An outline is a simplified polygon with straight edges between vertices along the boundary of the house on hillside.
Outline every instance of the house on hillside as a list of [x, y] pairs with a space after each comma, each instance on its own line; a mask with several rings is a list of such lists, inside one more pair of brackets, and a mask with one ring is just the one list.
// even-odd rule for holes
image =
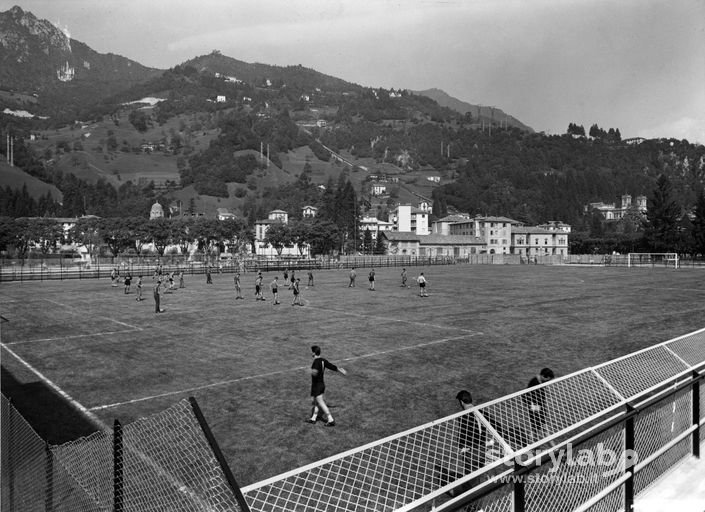
[[307, 205], [302, 208], [302, 218], [306, 219], [309, 218], [315, 218], [318, 212], [318, 208], [314, 206], [308, 205]]

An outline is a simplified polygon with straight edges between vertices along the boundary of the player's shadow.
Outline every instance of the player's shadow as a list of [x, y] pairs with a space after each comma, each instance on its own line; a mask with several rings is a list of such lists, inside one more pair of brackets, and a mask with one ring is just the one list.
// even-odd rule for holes
[[10, 399], [14, 407], [44, 441], [54, 444], [61, 444], [95, 432], [97, 427], [41, 381], [22, 383], [4, 365], [0, 369], [0, 388], [5, 396]]

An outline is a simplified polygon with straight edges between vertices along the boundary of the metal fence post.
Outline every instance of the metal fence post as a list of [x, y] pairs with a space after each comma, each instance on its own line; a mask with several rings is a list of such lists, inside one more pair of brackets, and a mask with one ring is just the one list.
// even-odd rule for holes
[[113, 508], [114, 512], [123, 512], [124, 475], [123, 450], [122, 427], [119, 421], [115, 418], [113, 432]]
[[693, 382], [692, 387], [692, 421], [695, 428], [692, 434], [692, 455], [700, 459], [700, 413], [701, 415], [700, 406], [700, 383], [699, 374], [695, 369], [692, 373]]
[[[634, 450], [635, 444], [635, 420], [636, 416], [634, 407], [628, 404], [627, 405], [627, 410], [628, 416], [625, 422], [625, 453], [629, 450]], [[624, 484], [624, 508], [625, 512], [630, 512], [633, 510], [634, 502], [634, 473], [633, 468], [627, 468], [625, 464], [624, 472], [630, 472], [630, 475]]]
[[518, 461], [515, 461], [513, 474], [514, 478], [513, 491], [513, 512], [525, 512], [526, 507], [525, 498], [526, 498], [525, 494], [524, 467], [520, 465]]
[[194, 397], [189, 397], [189, 401], [195, 416], [208, 442], [211, 449], [219, 464], [236, 500], [244, 512], [250, 512], [250, 509], [236, 481], [214, 436], [207, 423], [203, 414]]
[[46, 477], [45, 502], [45, 512], [53, 512], [54, 479], [53, 476], [54, 471], [53, 466], [53, 455], [51, 452], [49, 443], [45, 442]]

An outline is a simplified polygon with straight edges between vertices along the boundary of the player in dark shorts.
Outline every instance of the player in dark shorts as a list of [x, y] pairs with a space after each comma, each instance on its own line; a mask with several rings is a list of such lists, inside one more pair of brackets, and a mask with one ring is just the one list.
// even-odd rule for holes
[[292, 289], [294, 296], [293, 303], [292, 301], [292, 306], [296, 305], [303, 306], [303, 303], [301, 302], [300, 287], [300, 280], [298, 277], [292, 285]]
[[275, 276], [273, 281], [270, 284], [271, 291], [273, 295], [273, 305], [277, 305], [281, 303], [279, 302], [278, 297], [278, 276]]
[[131, 280], [132, 279], [131, 274], [128, 273], [125, 278], [124, 281], [124, 293], [126, 294], [130, 294]]
[[369, 290], [374, 292], [375, 288], [375, 272], [373, 267], [370, 272], [368, 277], [369, 283]]
[[[545, 437], [544, 426], [547, 420], [545, 387], [541, 387], [533, 390], [523, 395], [522, 399], [529, 409], [529, 418], [533, 437], [532, 442], [536, 442]], [[527, 388], [533, 388], [551, 380], [555, 377], [554, 372], [549, 368], [543, 368], [538, 375], [533, 377], [528, 383]]]
[[262, 286], [263, 278], [261, 272], [258, 272], [258, 275], [255, 281], [255, 296], [256, 300], [260, 300], [264, 301], [266, 299], [263, 297], [262, 290]]
[[321, 350], [319, 346], [313, 345], [311, 349], [313, 360], [311, 367], [311, 375], [312, 379], [311, 384], [312, 410], [312, 415], [308, 422], [312, 424], [316, 422], [319, 414], [319, 410], [322, 411], [326, 419], [325, 426], [335, 426], [335, 422], [331, 413], [324, 400], [323, 395], [325, 391], [324, 374], [326, 368], [340, 373], [344, 375], [348, 374], [346, 370], [337, 366], [321, 356]]

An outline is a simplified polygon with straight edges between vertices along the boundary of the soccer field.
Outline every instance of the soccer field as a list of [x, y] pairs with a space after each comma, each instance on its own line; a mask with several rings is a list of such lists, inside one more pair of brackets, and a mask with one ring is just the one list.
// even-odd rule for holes
[[[420, 271], [427, 277], [429, 297], [418, 297], [418, 288], [400, 288], [400, 268], [377, 269], [376, 291], [367, 291], [366, 269], [358, 269], [357, 288], [348, 288], [348, 270], [315, 272], [315, 287], [306, 288], [306, 276], [301, 272], [304, 307], [291, 307], [292, 292], [280, 286], [281, 305], [273, 305], [266, 285], [267, 302], [254, 301], [254, 273], [242, 275], [244, 300], [235, 300], [232, 274], [214, 274], [212, 286], [205, 283], [205, 276], [187, 276], [186, 287], [162, 297], [163, 314], [155, 315], [150, 276], [145, 279], [144, 301], [105, 280], [2, 283], [2, 388], [43, 437], [58, 444], [95, 429], [74, 407], [82, 408], [107, 426], [117, 417], [123, 424], [163, 410], [185, 397], [196, 397], [239, 484], [246, 485], [457, 411], [455, 395], [460, 388], [470, 389], [477, 404], [521, 389], [545, 365], [564, 375], [704, 327], [705, 311], [705, 269], [689, 269], [457, 265], [408, 268], [411, 284]], [[348, 370], [347, 378], [331, 372], [326, 374], [326, 399], [337, 421], [334, 429], [305, 423], [310, 413], [310, 345], [321, 345], [325, 357]], [[267, 273], [263, 281], [268, 285], [275, 273]]]

